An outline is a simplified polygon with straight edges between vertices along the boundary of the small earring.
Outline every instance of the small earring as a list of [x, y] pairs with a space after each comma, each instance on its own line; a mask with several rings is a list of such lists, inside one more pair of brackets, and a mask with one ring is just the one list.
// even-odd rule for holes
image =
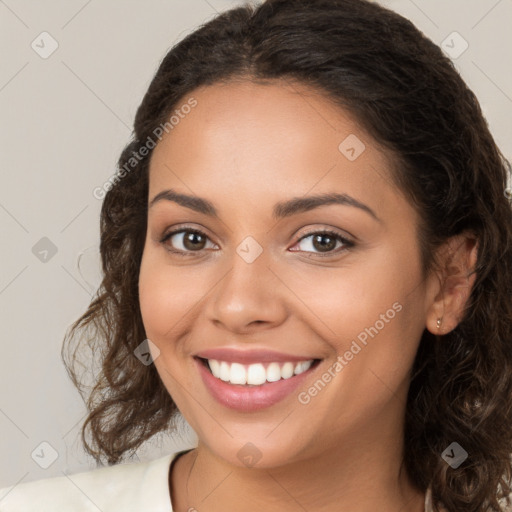
[[442, 321], [442, 319], [438, 318], [437, 321], [437, 328], [439, 329], [441, 325]]

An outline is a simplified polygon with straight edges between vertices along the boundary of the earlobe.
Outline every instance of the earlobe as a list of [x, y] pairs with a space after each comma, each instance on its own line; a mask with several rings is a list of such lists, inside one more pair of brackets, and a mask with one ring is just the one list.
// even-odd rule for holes
[[440, 260], [441, 267], [440, 278], [440, 289], [429, 309], [427, 316], [426, 328], [435, 335], [444, 335], [456, 328], [463, 318], [476, 277], [475, 269], [478, 255], [478, 241], [473, 234], [465, 233], [451, 238], [444, 246]]

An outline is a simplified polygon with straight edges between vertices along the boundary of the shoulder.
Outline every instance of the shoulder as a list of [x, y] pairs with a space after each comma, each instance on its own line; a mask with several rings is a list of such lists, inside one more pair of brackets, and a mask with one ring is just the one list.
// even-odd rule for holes
[[9, 488], [0, 489], [0, 512], [70, 512], [99, 512], [124, 512], [144, 510], [150, 512], [172, 512], [169, 490], [168, 478], [170, 464], [177, 454], [170, 454], [150, 462], [121, 464], [103, 467], [72, 475], [65, 475], [19, 484]]

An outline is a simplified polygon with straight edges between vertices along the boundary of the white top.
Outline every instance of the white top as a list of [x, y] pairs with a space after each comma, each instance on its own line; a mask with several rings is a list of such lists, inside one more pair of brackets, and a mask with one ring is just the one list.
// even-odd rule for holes
[[[183, 450], [149, 462], [129, 463], [103, 467], [72, 475], [48, 478], [16, 485], [8, 488], [0, 489], [0, 512], [168, 512], [172, 512], [172, 508], [169, 484], [170, 463], [179, 455], [190, 450]], [[433, 512], [431, 500], [430, 487], [425, 494], [425, 512]]]
[[98, 468], [73, 475], [54, 477], [23, 483], [0, 490], [0, 512], [168, 512], [172, 512], [169, 484], [170, 463], [182, 452], [177, 452], [149, 462], [127, 463]]

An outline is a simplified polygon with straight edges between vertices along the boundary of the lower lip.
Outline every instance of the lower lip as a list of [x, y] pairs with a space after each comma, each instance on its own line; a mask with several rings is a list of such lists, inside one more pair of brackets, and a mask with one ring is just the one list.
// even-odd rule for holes
[[312, 371], [316, 368], [317, 364], [313, 364], [307, 371], [287, 379], [282, 379], [275, 382], [267, 382], [261, 385], [253, 386], [238, 385], [223, 381], [215, 377], [211, 373], [200, 360], [195, 359], [198, 368], [203, 381], [212, 396], [221, 404], [229, 408], [244, 412], [248, 412], [260, 410], [271, 406], [281, 401], [293, 392], [309, 375]]

